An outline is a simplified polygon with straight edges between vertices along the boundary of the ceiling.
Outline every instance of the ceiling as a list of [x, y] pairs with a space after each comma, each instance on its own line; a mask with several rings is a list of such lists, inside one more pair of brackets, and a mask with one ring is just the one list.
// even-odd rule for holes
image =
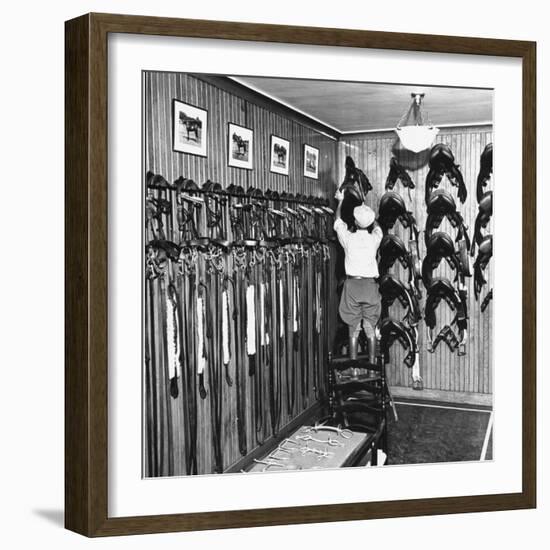
[[233, 77], [239, 82], [327, 125], [342, 133], [366, 131], [393, 128], [408, 109], [411, 101], [411, 92], [425, 93], [422, 107], [423, 113], [428, 115], [429, 121], [437, 126], [478, 124], [492, 121], [493, 90], [390, 84], [366, 83], [258, 77]]

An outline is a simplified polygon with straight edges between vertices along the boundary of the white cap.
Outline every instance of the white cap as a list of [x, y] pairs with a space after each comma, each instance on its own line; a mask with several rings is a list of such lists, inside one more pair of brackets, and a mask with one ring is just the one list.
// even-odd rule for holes
[[359, 228], [366, 228], [370, 226], [374, 222], [375, 218], [375, 213], [371, 208], [364, 204], [363, 204], [354, 208], [353, 213], [356, 223]]

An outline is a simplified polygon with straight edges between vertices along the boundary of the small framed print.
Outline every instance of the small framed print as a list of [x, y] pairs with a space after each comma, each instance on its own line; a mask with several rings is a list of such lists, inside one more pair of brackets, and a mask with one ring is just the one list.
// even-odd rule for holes
[[177, 99], [173, 99], [172, 119], [173, 135], [173, 151], [207, 157], [207, 111], [200, 108], [181, 101]]
[[270, 171], [272, 172], [288, 176], [289, 172], [289, 156], [290, 142], [282, 138], [275, 135], [271, 135]]
[[253, 167], [253, 130], [233, 123], [228, 123], [228, 165], [237, 168], [242, 168], [251, 170]]
[[314, 179], [318, 179], [319, 157], [319, 149], [316, 148], [307, 144], [304, 144], [304, 176]]

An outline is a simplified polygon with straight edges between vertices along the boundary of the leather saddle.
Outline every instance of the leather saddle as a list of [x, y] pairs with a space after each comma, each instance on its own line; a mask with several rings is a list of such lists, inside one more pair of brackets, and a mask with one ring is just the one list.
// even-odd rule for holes
[[427, 244], [433, 230], [439, 228], [443, 218], [447, 218], [453, 227], [456, 227], [463, 223], [462, 217], [456, 208], [456, 204], [451, 194], [446, 189], [437, 189], [429, 196], [427, 203], [427, 216], [425, 236], [425, 243]]
[[446, 176], [450, 183], [458, 189], [458, 197], [460, 202], [464, 203], [467, 196], [467, 190], [461, 173], [459, 167], [455, 162], [454, 156], [449, 146], [445, 144], [440, 143], [431, 148], [429, 159], [429, 171], [426, 178], [425, 193], [425, 200], [427, 205], [430, 196], [434, 189], [438, 187], [444, 175]]
[[480, 168], [477, 179], [477, 200], [479, 204], [483, 197], [485, 188], [487, 185], [493, 171], [493, 144], [489, 142], [484, 149], [480, 157]]
[[405, 169], [405, 168], [400, 165], [394, 156], [390, 161], [390, 169], [386, 180], [385, 187], [386, 190], [392, 190], [398, 180], [401, 182], [404, 187], [410, 189], [414, 189], [415, 185], [410, 176]]
[[[452, 352], [458, 349], [458, 355], [465, 355], [465, 341], [468, 318], [466, 296], [465, 292], [459, 292], [452, 285], [448, 279], [444, 278], [434, 278], [428, 290], [425, 308], [425, 321], [428, 328], [428, 338], [427, 347], [429, 352], [434, 352], [440, 342], [445, 341]], [[434, 339], [433, 334], [436, 323], [436, 310], [442, 300], [446, 302], [452, 311], [456, 313], [451, 325], [445, 325]], [[460, 340], [453, 331], [452, 325], [456, 323], [460, 336]]]
[[468, 253], [471, 248], [471, 242], [462, 215], [457, 211], [455, 201], [449, 192], [444, 189], [438, 189], [429, 196], [427, 207], [428, 213], [425, 234], [425, 242], [427, 247], [433, 230], [438, 228], [445, 216], [452, 226], [457, 229], [457, 234], [455, 242], [457, 243], [458, 255], [464, 275], [470, 277], [470, 270], [468, 258]]
[[395, 341], [399, 341], [404, 349], [410, 350], [404, 359], [405, 364], [409, 369], [414, 365], [417, 348], [416, 342], [411, 333], [413, 329], [409, 329], [401, 322], [391, 317], [387, 317], [381, 321], [379, 329], [381, 334], [381, 350], [383, 354], [385, 363], [389, 363], [389, 350]]
[[493, 250], [493, 235], [487, 235], [482, 240], [479, 246], [479, 249], [477, 257], [474, 263], [474, 292], [476, 300], [478, 300], [481, 289], [487, 282], [483, 275], [484, 272], [492, 256]]
[[[380, 198], [378, 221], [385, 235], [395, 224], [398, 218], [405, 228], [416, 227], [416, 221], [412, 213], [406, 209], [405, 203], [402, 197], [397, 193], [392, 191], [388, 191]], [[417, 228], [415, 233], [418, 233]]]
[[[425, 320], [426, 324], [429, 328], [434, 329], [436, 324], [436, 317], [435, 312], [441, 301], [443, 300], [448, 304], [452, 311], [457, 312], [461, 309], [461, 300], [459, 294], [447, 278], [438, 278], [433, 279], [431, 284], [427, 292], [427, 296], [425, 308]], [[460, 319], [462, 324], [464, 319]], [[461, 314], [461, 318], [465, 317]]]
[[366, 199], [368, 192], [372, 190], [372, 185], [363, 171], [356, 167], [355, 163], [351, 157], [347, 156], [345, 162], [345, 176], [343, 181], [339, 188], [344, 194], [341, 211], [341, 216], [343, 220], [348, 226], [350, 230], [355, 227], [355, 222], [353, 214], [354, 208], [364, 203]]
[[409, 268], [409, 254], [403, 242], [399, 236], [392, 234], [386, 234], [382, 239], [378, 252], [379, 256], [379, 261], [378, 263], [380, 275], [384, 275], [393, 266], [396, 260], [399, 260], [404, 268]]
[[474, 234], [473, 238], [474, 242], [471, 249], [471, 255], [473, 256], [475, 252], [475, 244], [480, 245], [484, 237], [481, 232], [481, 230], [486, 228], [493, 214], [493, 191], [488, 191], [484, 193], [479, 202], [478, 211], [474, 226]]
[[422, 279], [426, 288], [429, 289], [432, 283], [433, 274], [433, 270], [437, 268], [444, 257], [452, 269], [456, 270], [457, 276], [460, 269], [460, 265], [456, 253], [453, 241], [447, 233], [443, 232], [436, 232], [431, 235], [427, 244], [427, 254], [422, 263]]
[[389, 316], [389, 308], [397, 299], [407, 311], [405, 318], [411, 326], [416, 326], [422, 317], [419, 303], [414, 293], [410, 292], [408, 288], [399, 280], [391, 274], [386, 274], [381, 277], [379, 281], [379, 289], [382, 299], [382, 312], [381, 316], [383, 319]]

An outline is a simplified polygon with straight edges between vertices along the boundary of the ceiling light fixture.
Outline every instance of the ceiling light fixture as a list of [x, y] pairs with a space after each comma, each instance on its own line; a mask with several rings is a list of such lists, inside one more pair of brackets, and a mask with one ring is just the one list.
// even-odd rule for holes
[[[412, 101], [407, 111], [398, 122], [395, 130], [404, 148], [415, 153], [418, 153], [431, 147], [435, 138], [439, 131], [439, 129], [430, 124], [424, 124], [424, 119], [421, 107], [422, 101], [425, 95], [424, 93], [411, 92]], [[412, 115], [412, 124], [409, 123]]]

